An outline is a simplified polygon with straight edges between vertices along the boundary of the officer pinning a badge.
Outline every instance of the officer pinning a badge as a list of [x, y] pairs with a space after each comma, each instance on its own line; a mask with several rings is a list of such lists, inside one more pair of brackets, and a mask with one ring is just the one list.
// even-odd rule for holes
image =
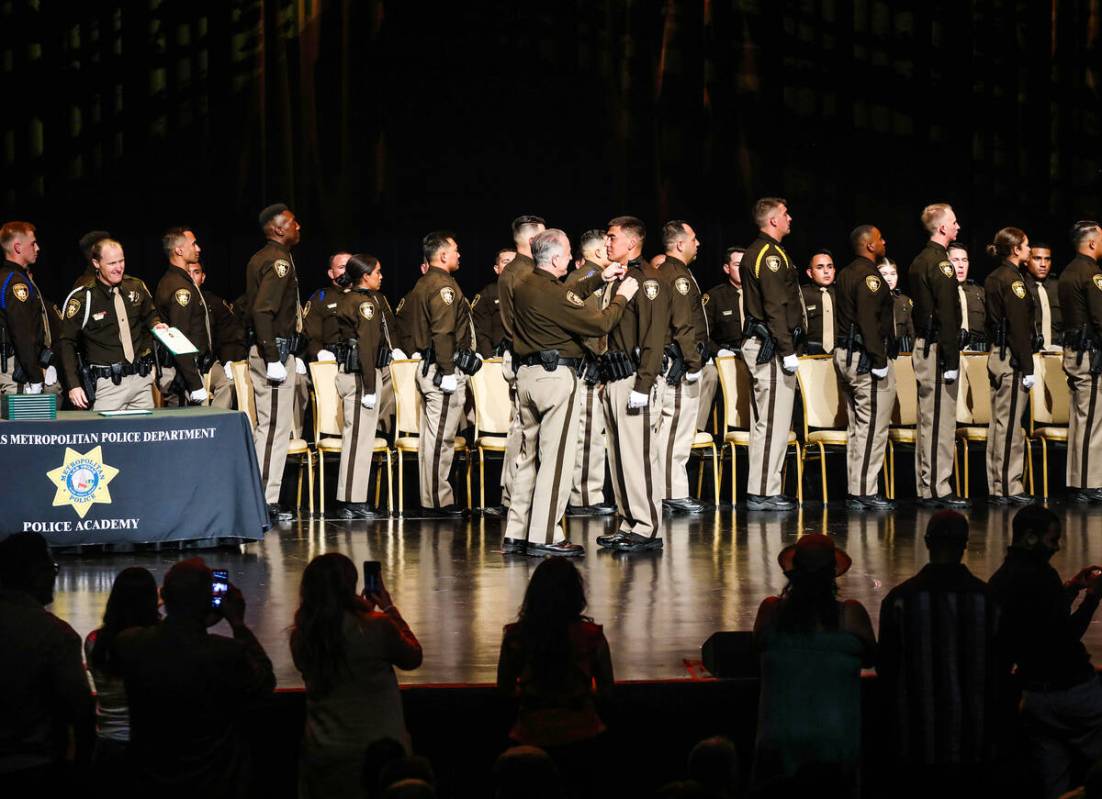
[[1096, 409], [1102, 365], [1102, 273], [1099, 269], [1099, 260], [1102, 256], [1102, 228], [1095, 220], [1083, 220], [1074, 224], [1071, 233], [1071, 242], [1077, 254], [1059, 277], [1059, 294], [1064, 323], [1064, 345], [1063, 366], [1072, 393], [1068, 432], [1067, 485], [1070, 500], [1085, 503], [1102, 503], [1102, 422]]
[[252, 342], [249, 352], [250, 375], [253, 384], [257, 421], [254, 440], [270, 518], [273, 522], [290, 520], [294, 514], [279, 507], [280, 492], [292, 430], [293, 398], [296, 380], [288, 377], [296, 372], [294, 353], [298, 350], [302, 325], [297, 275], [290, 250], [300, 242], [301, 226], [294, 214], [285, 204], [270, 205], [259, 213], [258, 222], [267, 240], [265, 246], [252, 256], [246, 267], [246, 288], [245, 303]]
[[792, 420], [798, 360], [796, 352], [797, 341], [803, 337], [805, 316], [796, 270], [780, 243], [790, 231], [792, 221], [785, 198], [766, 197], [755, 203], [753, 215], [759, 234], [742, 259], [740, 267], [746, 318], [741, 354], [750, 372], [753, 385], [752, 430], [750, 439], [747, 496], [747, 510], [793, 511], [798, 503], [782, 493], [782, 469]]
[[377, 299], [383, 275], [379, 260], [369, 254], [357, 254], [343, 260], [341, 281], [351, 288], [333, 297], [337, 307], [326, 317], [321, 337], [325, 345], [324, 351], [338, 364], [336, 388], [343, 410], [342, 444], [336, 496], [339, 516], [346, 518], [375, 518], [376, 514], [367, 503], [383, 371], [389, 366], [392, 352], [384, 334], [384, 313]]
[[197, 353], [173, 356], [158, 342], [154, 342], [154, 351], [159, 365], [159, 388], [164, 406], [177, 406], [183, 404], [207, 404], [209, 397], [204, 381], [214, 363], [213, 340], [209, 311], [202, 294], [192, 279], [189, 266], [199, 263], [200, 247], [193, 232], [185, 227], [173, 227], [162, 236], [162, 245], [169, 264], [154, 293], [154, 299], [160, 318], [180, 331], [197, 349]]
[[633, 552], [661, 549], [663, 544], [660, 536], [662, 517], [659, 501], [662, 497], [664, 475], [658, 454], [658, 437], [664, 384], [660, 379], [666, 338], [671, 322], [670, 293], [658, 273], [641, 256], [646, 233], [643, 222], [634, 216], [619, 216], [609, 222], [606, 237], [606, 251], [611, 262], [626, 267], [625, 273], [639, 284], [640, 290], [627, 304], [619, 322], [608, 334], [608, 349], [601, 362], [609, 462], [620, 521], [618, 531], [596, 538], [599, 545], [616, 551]]
[[956, 274], [946, 248], [961, 230], [951, 205], [940, 203], [927, 206], [920, 217], [931, 239], [913, 261], [909, 269], [908, 282], [914, 296], [913, 317], [917, 335], [912, 356], [918, 391], [918, 422], [916, 426], [916, 487], [919, 504], [930, 507], [967, 508], [971, 503], [952, 492], [949, 481], [952, 475], [960, 356], [959, 332], [962, 328], [962, 310]]
[[1041, 349], [1041, 338], [1034, 335], [1034, 302], [1025, 285], [1023, 271], [1030, 257], [1029, 237], [1019, 228], [1007, 227], [1000, 230], [985, 250], [990, 257], [1000, 259], [1000, 263], [986, 279], [984, 287], [986, 302], [986, 340], [992, 348], [987, 363], [992, 388], [991, 413], [987, 443], [987, 473], [990, 501], [999, 504], [1029, 504], [1033, 498], [1024, 489], [1025, 446], [1021, 420], [1034, 380], [1033, 353]]
[[74, 289], [66, 299], [61, 329], [61, 356], [71, 402], [76, 408], [109, 411], [153, 408], [154, 363], [151, 330], [168, 328], [160, 319], [152, 297], [141, 279], [125, 275], [125, 260], [122, 245], [111, 239], [102, 239], [93, 247], [92, 260], [97, 276], [93, 282]]
[[36, 263], [39, 252], [35, 226], [27, 222], [13, 221], [0, 226], [0, 246], [4, 254], [4, 262], [0, 270], [0, 396], [19, 393], [36, 394], [57, 389], [58, 377], [54, 359], [51, 327], [46, 304], [30, 273], [31, 266]]
[[894, 375], [888, 359], [894, 357], [893, 300], [889, 287], [874, 265], [886, 252], [886, 242], [876, 226], [862, 224], [850, 234], [855, 260], [839, 272], [836, 284], [838, 338], [833, 353], [834, 363], [848, 398], [847, 455], [848, 496], [847, 508], [855, 510], [891, 510], [896, 504], [877, 492], [877, 479], [882, 466], [896, 393]]
[[513, 364], [516, 370], [521, 424], [521, 454], [512, 485], [503, 550], [507, 554], [579, 556], [585, 553], [582, 546], [569, 542], [560, 524], [568, 502], [576, 457], [580, 400], [578, 372], [586, 360], [582, 338], [605, 335], [620, 321], [625, 305], [637, 293], [637, 280], [629, 278], [620, 283], [610, 304], [604, 309], [587, 306], [584, 300], [605, 283], [620, 277], [626, 270], [618, 263], [568, 286], [558, 281], [566, 274], [572, 261], [569, 241], [563, 230], [549, 229], [532, 238], [533, 272], [513, 287]]

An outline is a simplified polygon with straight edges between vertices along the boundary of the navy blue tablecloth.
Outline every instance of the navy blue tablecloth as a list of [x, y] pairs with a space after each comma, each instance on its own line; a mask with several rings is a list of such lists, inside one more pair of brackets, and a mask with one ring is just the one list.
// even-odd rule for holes
[[248, 418], [244, 413], [206, 408], [160, 409], [150, 415], [106, 418], [87, 411], [62, 412], [56, 421], [0, 421], [0, 483], [4, 487], [0, 505], [0, 538], [17, 531], [40, 531], [53, 547], [109, 546], [117, 549], [132, 545], [174, 542], [213, 545], [260, 540], [269, 524]]

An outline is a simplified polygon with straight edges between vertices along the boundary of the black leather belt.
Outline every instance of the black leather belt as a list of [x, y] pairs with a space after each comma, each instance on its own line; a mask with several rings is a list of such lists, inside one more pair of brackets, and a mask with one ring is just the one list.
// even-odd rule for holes
[[573, 358], [565, 358], [560, 356], [552, 358], [547, 358], [541, 353], [531, 353], [533, 354], [519, 357], [515, 362], [522, 366], [543, 366], [544, 368], [553, 367], [547, 371], [551, 371], [559, 366], [563, 366], [577, 370], [585, 360], [581, 357]]
[[109, 365], [89, 365], [88, 370], [92, 378], [113, 380], [118, 378], [140, 374], [144, 376], [150, 374], [153, 367], [153, 359], [149, 356], [145, 356], [132, 363], [120, 362]]

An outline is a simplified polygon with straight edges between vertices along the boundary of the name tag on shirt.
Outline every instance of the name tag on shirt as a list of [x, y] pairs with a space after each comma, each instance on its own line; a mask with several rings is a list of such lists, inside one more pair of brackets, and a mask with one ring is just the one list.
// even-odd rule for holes
[[726, 311], [722, 311], [721, 315], [724, 316], [729, 316], [733, 314], [733, 310], [724, 310]]
[[811, 311], [816, 310], [817, 306], [815, 305], [807, 305], [806, 307], [808, 311]]
[[99, 321], [106, 317], [107, 313], [106, 311], [101, 311], [96, 313], [92, 317], [94, 321]]
[[326, 305], [327, 308], [332, 309], [337, 307], [337, 303], [332, 303]]

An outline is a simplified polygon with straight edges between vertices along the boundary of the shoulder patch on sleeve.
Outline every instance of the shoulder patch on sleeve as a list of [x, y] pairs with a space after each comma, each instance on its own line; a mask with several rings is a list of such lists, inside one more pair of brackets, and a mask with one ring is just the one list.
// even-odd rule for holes
[[367, 320], [373, 320], [375, 312], [375, 307], [373, 303], [369, 301], [365, 301], [359, 304], [359, 312], [362, 317]]
[[65, 312], [65, 318], [71, 318], [80, 312], [81, 306], [81, 301], [75, 297], [72, 297], [67, 304]]
[[953, 278], [955, 274], [953, 266], [950, 261], [941, 261], [938, 265], [938, 267], [943, 274], [947, 277]]
[[881, 285], [881, 279], [875, 276], [869, 275], [865, 277], [865, 283], [869, 291], [875, 294], [879, 289]]
[[455, 299], [455, 291], [450, 287], [444, 286], [439, 291], [439, 295], [446, 305], [451, 305]]
[[765, 262], [768, 269], [773, 272], [778, 272], [781, 266], [781, 258], [778, 256], [766, 256]]
[[580, 307], [584, 306], [584, 301], [576, 294], [572, 291], [567, 290], [565, 295], [567, 300], [572, 304], [576, 306]]
[[1011, 288], [1012, 292], [1020, 299], [1024, 299], [1026, 296], [1026, 288], [1023, 281], [1017, 280], [1012, 283]]
[[1094, 275], [1092, 279], [1095, 286], [1102, 292], [1102, 274], [1098, 275]]
[[17, 300], [21, 302], [26, 302], [29, 297], [29, 289], [27, 285], [23, 283], [17, 283], [12, 286], [12, 293]]
[[182, 307], [186, 307], [190, 301], [191, 295], [190, 291], [187, 289], [179, 289], [174, 293], [174, 297], [177, 303]]
[[683, 296], [688, 294], [690, 286], [687, 278], [681, 277], [675, 280], [674, 285], [675, 289]]
[[701, 295], [701, 302], [702, 306], [706, 306], [710, 300], [710, 296], [707, 292]]
[[643, 290], [646, 297], [651, 300], [656, 299], [659, 294], [659, 282], [654, 279], [648, 279], [643, 282]]
[[277, 276], [277, 277], [281, 278], [285, 277], [290, 270], [290, 262], [284, 259], [277, 259], [273, 264], [273, 269]]

